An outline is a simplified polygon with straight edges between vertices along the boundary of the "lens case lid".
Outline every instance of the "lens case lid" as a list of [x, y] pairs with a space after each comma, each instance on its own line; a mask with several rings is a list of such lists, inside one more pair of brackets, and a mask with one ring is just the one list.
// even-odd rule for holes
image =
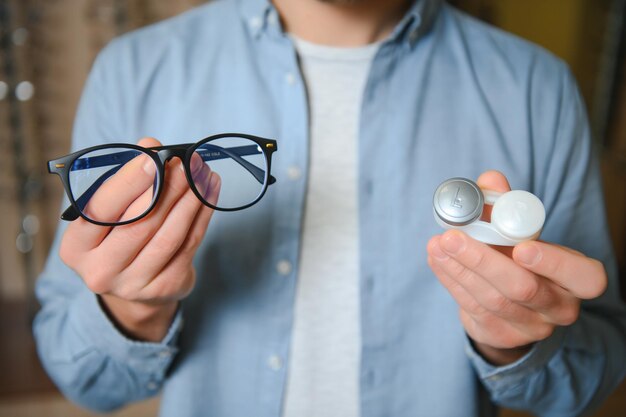
[[435, 214], [446, 223], [455, 226], [462, 226], [471, 223], [480, 218], [484, 204], [484, 196], [478, 185], [469, 179], [457, 177], [449, 179], [440, 184], [434, 193], [433, 204]]
[[498, 199], [496, 204], [494, 204], [491, 216], [491, 222], [498, 231], [503, 235], [512, 239], [520, 239], [525, 240], [534, 238], [543, 225], [545, 220], [545, 210], [541, 201], [534, 194], [521, 190], [514, 190], [503, 194]]

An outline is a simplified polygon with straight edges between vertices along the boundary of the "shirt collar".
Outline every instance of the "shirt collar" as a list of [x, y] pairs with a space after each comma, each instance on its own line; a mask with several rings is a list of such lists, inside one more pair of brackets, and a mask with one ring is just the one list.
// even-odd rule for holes
[[442, 0], [415, 0], [413, 4], [399, 23], [395, 27], [389, 39], [390, 42], [407, 43], [413, 47], [421, 37], [429, 31], [438, 14]]
[[258, 37], [268, 26], [268, 16], [270, 12], [276, 15], [276, 11], [270, 0], [237, 0], [242, 17], [244, 21], [244, 24], [248, 29], [254, 38]]
[[[442, 0], [415, 0], [401, 21], [397, 24], [389, 39], [390, 42], [408, 43], [412, 46], [429, 30], [437, 15], [442, 2]], [[270, 0], [237, 0], [241, 14], [245, 24], [253, 37], [258, 38], [270, 26], [278, 27], [278, 17], [277, 12]]]

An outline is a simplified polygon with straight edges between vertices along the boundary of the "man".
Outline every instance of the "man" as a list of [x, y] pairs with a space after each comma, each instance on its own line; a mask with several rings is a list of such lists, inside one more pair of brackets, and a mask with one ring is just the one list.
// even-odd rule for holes
[[[576, 415], [596, 408], [623, 377], [626, 367], [626, 312], [618, 297], [617, 280], [604, 217], [599, 175], [591, 153], [585, 113], [572, 76], [562, 62], [534, 46], [467, 17], [438, 0], [273, 0], [217, 1], [112, 42], [99, 56], [85, 89], [75, 124], [74, 148], [152, 135], [165, 143], [187, 142], [218, 132], [245, 132], [279, 140], [272, 173], [278, 180], [256, 206], [239, 212], [215, 214], [191, 195], [176, 159], [168, 163], [166, 188], [155, 210], [142, 221], [112, 229], [77, 220], [60, 230], [37, 291], [43, 306], [34, 326], [43, 363], [66, 396], [96, 410], [109, 410], [155, 394], [163, 387], [163, 416], [381, 416], [493, 416], [494, 403], [547, 415]], [[475, 177], [483, 188], [506, 192], [510, 185], [531, 191], [543, 200], [548, 214], [541, 242], [524, 243], [509, 251], [480, 243], [457, 231], [442, 233], [432, 218], [432, 192], [443, 179], [456, 176]], [[156, 146], [156, 139], [144, 138], [139, 145]]]

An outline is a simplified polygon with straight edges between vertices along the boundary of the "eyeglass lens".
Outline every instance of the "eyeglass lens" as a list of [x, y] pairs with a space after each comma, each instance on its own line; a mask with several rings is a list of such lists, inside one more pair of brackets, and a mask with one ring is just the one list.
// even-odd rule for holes
[[[266, 159], [260, 146], [255, 142], [245, 138], [235, 137], [224, 137], [202, 144], [195, 148], [195, 154], [200, 156], [206, 165], [208, 165], [213, 175], [218, 174], [221, 183], [218, 202], [208, 201], [222, 209], [233, 209], [245, 206], [257, 200], [262, 193], [266, 182], [267, 168]], [[196, 188], [199, 194], [203, 195], [202, 178], [198, 179], [192, 174]]]
[[99, 222], [110, 223], [129, 221], [136, 219], [145, 213], [151, 206], [158, 190], [159, 180], [156, 162], [148, 154], [133, 148], [116, 147], [92, 151], [83, 155], [74, 161], [70, 169], [69, 182], [71, 193], [80, 211], [88, 218]]

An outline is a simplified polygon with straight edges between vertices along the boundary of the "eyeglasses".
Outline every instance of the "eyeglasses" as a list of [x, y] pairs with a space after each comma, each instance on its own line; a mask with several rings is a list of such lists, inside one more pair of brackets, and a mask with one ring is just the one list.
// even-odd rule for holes
[[[246, 134], [227, 133], [207, 137], [195, 143], [145, 148], [137, 145], [114, 143], [87, 148], [48, 162], [48, 172], [59, 175], [71, 204], [61, 215], [61, 219], [71, 221], [81, 217], [91, 223], [104, 226], [117, 226], [134, 222], [144, 217], [154, 208], [163, 188], [166, 162], [175, 157], [181, 159], [187, 181], [192, 191], [203, 204], [216, 210], [231, 211], [244, 209], [257, 203], [264, 195], [268, 186], [276, 181], [270, 174], [271, 156], [277, 149], [276, 141]], [[119, 210], [98, 210], [101, 206], [108, 203], [113, 198]], [[210, 184], [217, 173], [220, 185], [216, 191]], [[206, 169], [203, 164], [209, 165], [210, 170]]]

